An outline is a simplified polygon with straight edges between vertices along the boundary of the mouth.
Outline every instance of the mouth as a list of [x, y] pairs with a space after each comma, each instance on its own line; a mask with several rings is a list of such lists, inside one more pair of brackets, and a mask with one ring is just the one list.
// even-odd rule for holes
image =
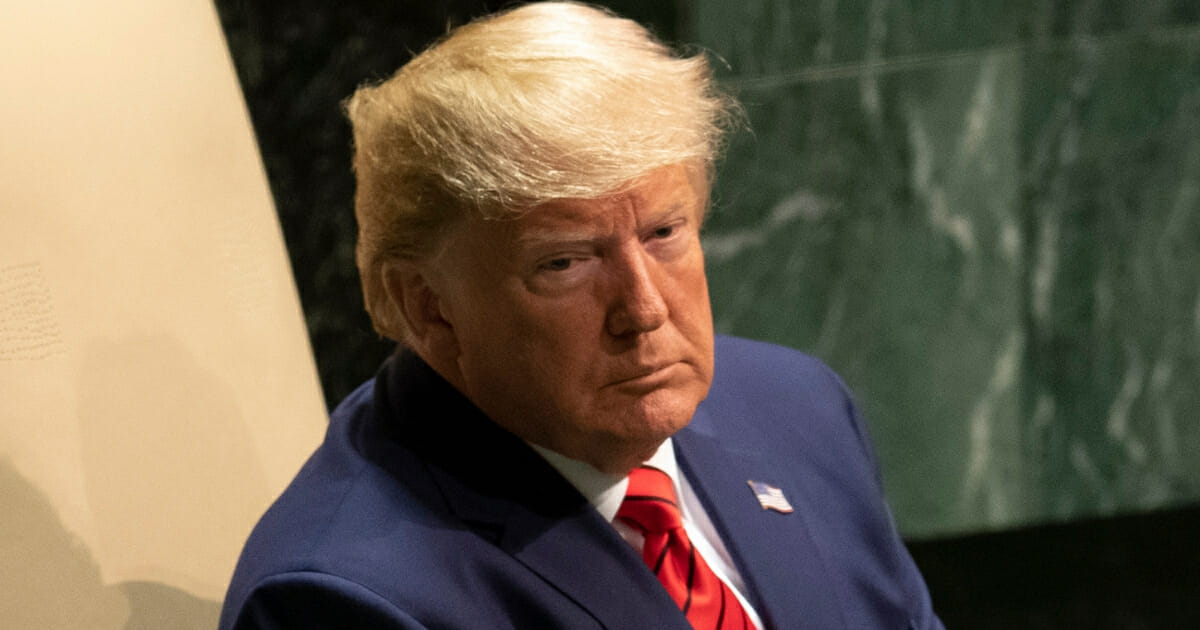
[[610, 383], [608, 387], [643, 389], [654, 389], [665, 385], [672, 377], [671, 372], [680, 362], [671, 361], [647, 366], [641, 366], [632, 370], [626, 375]]

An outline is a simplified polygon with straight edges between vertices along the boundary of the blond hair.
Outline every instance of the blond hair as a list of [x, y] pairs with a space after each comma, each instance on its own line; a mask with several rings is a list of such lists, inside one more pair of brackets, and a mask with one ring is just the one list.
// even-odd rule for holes
[[359, 226], [357, 258], [366, 306], [379, 333], [403, 340], [404, 325], [384, 286], [383, 267], [389, 260], [419, 260], [433, 253], [441, 230], [472, 210], [487, 218], [508, 218], [546, 201], [565, 198], [595, 198], [612, 193], [655, 168], [678, 163], [701, 163], [709, 171], [737, 105], [716, 89], [704, 55], [680, 59], [640, 25], [597, 8], [570, 2], [532, 3], [464, 25], [410, 61], [391, 78], [378, 85], [360, 88], [345, 104], [354, 132], [355, 208]]

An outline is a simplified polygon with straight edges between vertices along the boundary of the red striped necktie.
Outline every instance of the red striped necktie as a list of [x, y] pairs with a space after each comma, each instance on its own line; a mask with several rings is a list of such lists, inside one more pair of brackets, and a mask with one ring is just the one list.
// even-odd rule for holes
[[664, 471], [643, 465], [631, 472], [626, 496], [616, 517], [643, 533], [645, 541], [642, 554], [645, 561], [696, 630], [753, 630], [754, 626], [729, 587], [717, 577], [694, 548], [683, 527], [680, 509], [670, 478]]

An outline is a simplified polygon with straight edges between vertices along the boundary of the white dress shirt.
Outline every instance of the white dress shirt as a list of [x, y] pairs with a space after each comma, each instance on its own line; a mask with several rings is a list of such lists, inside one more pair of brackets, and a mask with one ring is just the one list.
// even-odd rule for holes
[[[679, 500], [684, 529], [696, 550], [717, 576], [729, 586], [757, 628], [763, 628], [760, 617], [746, 599], [744, 582], [697, 496], [677, 465], [671, 440], [668, 438], [645, 464], [662, 470], [671, 478], [675, 492]], [[644, 541], [642, 533], [615, 518], [624, 499], [629, 478], [606, 474], [584, 462], [572, 459], [550, 450], [530, 444], [541, 455], [577, 489], [640, 555]]]

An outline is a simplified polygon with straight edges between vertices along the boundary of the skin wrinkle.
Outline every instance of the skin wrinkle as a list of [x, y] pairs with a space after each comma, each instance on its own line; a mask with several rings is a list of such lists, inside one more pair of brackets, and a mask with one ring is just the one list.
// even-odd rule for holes
[[545, 203], [515, 219], [496, 222], [470, 216], [449, 230], [437, 257], [414, 267], [430, 297], [424, 313], [432, 315], [412, 345], [428, 363], [500, 425], [527, 440], [610, 473], [624, 474], [645, 460], [667, 438], [689, 422], [697, 404], [706, 396], [712, 377], [712, 325], [699, 231], [707, 201], [707, 183], [693, 165], [677, 165], [656, 170], [617, 193], [596, 199], [568, 199]]

